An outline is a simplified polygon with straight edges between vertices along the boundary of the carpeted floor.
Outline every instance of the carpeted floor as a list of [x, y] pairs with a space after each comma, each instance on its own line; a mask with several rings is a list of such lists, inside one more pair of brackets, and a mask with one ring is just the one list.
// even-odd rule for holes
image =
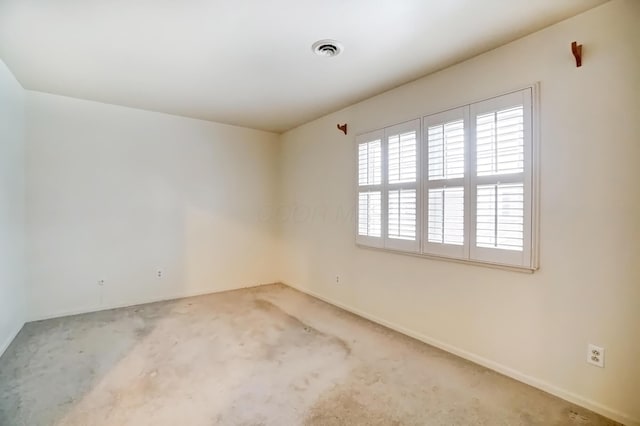
[[279, 284], [88, 314], [27, 324], [0, 360], [0, 426], [36, 426], [45, 425], [112, 426], [308, 425], [609, 425], [616, 423], [528, 386], [377, 325]]

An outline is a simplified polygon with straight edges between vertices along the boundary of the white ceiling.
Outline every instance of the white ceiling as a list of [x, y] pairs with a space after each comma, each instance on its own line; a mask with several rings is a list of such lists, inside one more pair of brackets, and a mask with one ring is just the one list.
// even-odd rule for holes
[[[605, 2], [598, 0], [0, 0], [0, 56], [25, 88], [69, 96], [280, 132], [505, 43]], [[341, 40], [345, 47], [343, 54], [334, 58], [315, 57], [309, 47], [322, 37]]]

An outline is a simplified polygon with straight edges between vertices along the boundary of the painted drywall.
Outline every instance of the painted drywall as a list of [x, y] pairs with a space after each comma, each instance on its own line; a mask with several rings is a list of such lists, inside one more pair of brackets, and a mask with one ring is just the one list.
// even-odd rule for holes
[[278, 136], [271, 133], [47, 94], [27, 90], [27, 155], [26, 160], [28, 293], [31, 319], [41, 318], [217, 291], [279, 281], [277, 255], [273, 249], [277, 235], [273, 215], [269, 214], [276, 195], [275, 155], [278, 151]]
[[[640, 263], [640, 193], [638, 189], [640, 149], [640, 1], [616, 0], [487, 53], [312, 122], [284, 134], [280, 154], [281, 191], [283, 198], [281, 213], [285, 282], [359, 313], [629, 424], [640, 420]], [[541, 134], [540, 271], [528, 274], [377, 251], [355, 247], [355, 135], [537, 83], [541, 84]], [[587, 343], [591, 342], [606, 348], [605, 369], [586, 364]], [[583, 66], [577, 69], [570, 49], [571, 41], [583, 43]], [[349, 124], [350, 135], [345, 136], [336, 129], [337, 122]]]
[[24, 226], [24, 90], [1, 59], [0, 62], [0, 356], [21, 328], [25, 320], [24, 263], [24, 241], [25, 237]]

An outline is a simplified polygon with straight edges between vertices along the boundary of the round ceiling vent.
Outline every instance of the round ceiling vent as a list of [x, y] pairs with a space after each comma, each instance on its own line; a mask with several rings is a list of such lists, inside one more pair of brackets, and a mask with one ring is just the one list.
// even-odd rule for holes
[[333, 57], [338, 55], [342, 52], [343, 48], [342, 44], [338, 41], [329, 39], [321, 40], [316, 42], [312, 45], [312, 49], [315, 54], [319, 56], [329, 57]]

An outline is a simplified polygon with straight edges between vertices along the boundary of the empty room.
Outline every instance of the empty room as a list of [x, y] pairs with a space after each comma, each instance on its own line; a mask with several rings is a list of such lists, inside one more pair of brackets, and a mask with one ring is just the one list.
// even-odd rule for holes
[[0, 426], [425, 425], [640, 426], [640, 0], [327, 0], [323, 1], [277, 0], [0, 0]]

